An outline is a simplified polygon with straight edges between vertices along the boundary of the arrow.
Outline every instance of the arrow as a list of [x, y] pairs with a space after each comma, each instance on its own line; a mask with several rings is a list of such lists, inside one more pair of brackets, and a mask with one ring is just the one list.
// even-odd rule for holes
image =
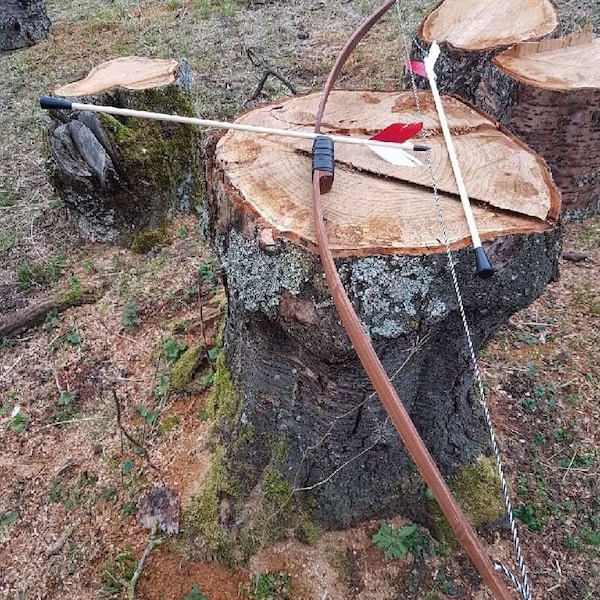
[[472, 239], [475, 255], [477, 275], [483, 279], [493, 276], [494, 270], [483, 248], [472, 210], [448, 124], [437, 85], [434, 67], [441, 52], [438, 43], [433, 41], [428, 54], [424, 61], [424, 67], [430, 86], [451, 163], [468, 227]]
[[[88, 111], [128, 117], [132, 117], [174, 122], [221, 129], [245, 131], [247, 132], [313, 140], [318, 137], [323, 137], [315, 133], [306, 131], [281, 129], [181, 116], [168, 114], [98, 105], [78, 103], [62, 98], [46, 96], [41, 96], [40, 101], [41, 109]], [[394, 139], [392, 132], [398, 132], [397, 128], [398, 124], [394, 124], [370, 139], [338, 135], [326, 135], [332, 140], [339, 143], [352, 144], [366, 146], [376, 152], [380, 149], [385, 149], [389, 159], [397, 160], [392, 164], [400, 164], [404, 166], [424, 166], [417, 158], [405, 151], [425, 151], [430, 148], [425, 145], [408, 142], [401, 138]], [[385, 132], [384, 139], [378, 139], [377, 136]]]

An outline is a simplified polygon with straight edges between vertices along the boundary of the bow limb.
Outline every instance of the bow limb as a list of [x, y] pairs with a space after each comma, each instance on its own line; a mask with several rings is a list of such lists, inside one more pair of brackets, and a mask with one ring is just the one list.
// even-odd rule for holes
[[[313, 207], [318, 248], [327, 282], [339, 315], [359, 358], [402, 441], [425, 481], [430, 488], [457, 538], [496, 600], [510, 600], [514, 597], [494, 569], [492, 562], [473, 529], [449, 489], [413, 423], [380, 361], [345, 291], [334, 262], [325, 228], [321, 198], [322, 194], [330, 189], [333, 179], [332, 173], [317, 168], [313, 172]], [[337, 76], [347, 58], [366, 33], [396, 1], [392, 0], [387, 2], [364, 22], [346, 44], [330, 73], [321, 99], [315, 125], [315, 132], [319, 134], [322, 119], [328, 97]]]

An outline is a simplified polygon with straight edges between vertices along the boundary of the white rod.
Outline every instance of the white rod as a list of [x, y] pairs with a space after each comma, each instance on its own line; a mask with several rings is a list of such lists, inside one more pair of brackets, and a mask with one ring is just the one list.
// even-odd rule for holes
[[457, 185], [463, 209], [466, 218], [474, 249], [482, 246], [477, 226], [474, 217], [462, 174], [446, 117], [442, 104], [438, 88], [434, 69], [435, 63], [440, 54], [440, 49], [438, 44], [434, 41], [431, 45], [428, 56], [423, 60], [424, 64], [445, 141]]
[[[144, 111], [97, 105], [72, 102], [71, 107], [75, 110], [82, 110], [130, 117], [134, 117], [198, 125], [204, 127], [211, 127], [219, 129], [226, 129], [305, 139], [313, 139], [324, 135], [339, 143], [382, 147], [390, 149], [407, 150], [414, 150], [415, 145], [409, 142], [400, 143], [379, 141], [366, 138], [357, 138], [348, 136], [321, 134], [305, 131], [281, 129], [204, 119]], [[416, 161], [412, 155], [411, 160]]]

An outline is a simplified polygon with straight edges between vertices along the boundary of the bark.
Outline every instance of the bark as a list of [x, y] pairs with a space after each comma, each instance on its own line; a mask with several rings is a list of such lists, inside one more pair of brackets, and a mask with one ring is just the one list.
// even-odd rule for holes
[[33, 45], [45, 38], [51, 30], [51, 23], [48, 17], [44, 0], [0, 0], [0, 51], [6, 51], [18, 49]]
[[[86, 111], [67, 113], [55, 111], [49, 130], [51, 156], [51, 176], [54, 187], [75, 219], [82, 237], [89, 240], [127, 245], [142, 253], [165, 240], [165, 227], [176, 210], [187, 210], [201, 202], [201, 158], [199, 133], [193, 126], [142, 119], [119, 119]], [[193, 78], [186, 62], [181, 62], [130, 57], [107, 62], [96, 68], [83, 80], [55, 90], [55, 95], [67, 97], [76, 102], [102, 104], [135, 109], [195, 116], [190, 93]]]
[[[203, 532], [222, 531], [217, 547], [227, 548], [226, 536], [242, 546], [242, 553], [292, 528], [303, 538], [312, 527], [340, 528], [371, 518], [401, 514], [430, 524], [424, 488], [358, 360], [334, 308], [311, 237], [310, 159], [295, 142], [256, 136], [249, 139], [231, 131], [207, 152], [207, 218], [210, 237], [222, 262], [229, 305], [224, 338], [225, 363], [230, 374], [219, 373], [212, 402], [217, 420], [216, 457], [200, 497], [202, 512], [216, 517]], [[472, 394], [472, 370], [446, 257], [432, 230], [440, 228], [436, 212], [425, 207], [418, 173], [397, 173], [395, 182], [374, 157], [339, 154], [335, 184], [324, 200], [328, 208], [327, 225], [337, 252], [340, 275], [359, 316], [411, 416], [444, 475], [450, 477], [489, 452], [489, 436], [480, 405]], [[554, 188], [541, 166], [529, 183], [547, 191], [525, 207], [537, 217], [494, 208], [495, 226], [488, 231], [488, 252], [499, 273], [487, 283], [474, 278], [471, 250], [464, 247], [466, 233], [451, 232], [456, 266], [476, 350], [482, 347], [510, 316], [533, 301], [556, 276], [561, 234], [551, 218], [559, 212]], [[395, 107], [398, 121], [410, 115], [409, 94], [333, 93], [326, 117], [328, 130], [367, 133]], [[319, 98], [315, 95], [257, 108], [239, 119], [245, 122], [263, 122], [269, 112], [281, 125], [309, 128]], [[420, 223], [421, 232], [393, 237], [399, 222]], [[413, 200], [395, 205], [386, 192], [387, 184]], [[434, 147], [439, 134], [426, 115], [426, 140]], [[450, 224], [456, 198], [440, 192]], [[478, 167], [489, 183], [494, 180], [494, 163]], [[500, 202], [509, 202], [510, 186], [506, 180], [507, 194], [497, 193]], [[435, 163], [443, 184], [444, 165]], [[236, 392], [226, 393], [228, 377]], [[479, 208], [478, 215], [485, 221], [486, 208]], [[489, 129], [479, 127], [480, 135], [488, 137]], [[377, 238], [378, 229], [388, 230]]]
[[486, 72], [479, 90], [479, 104], [543, 157], [549, 165], [555, 182], [561, 191], [564, 217], [568, 220], [578, 220], [597, 214], [600, 203], [600, 39], [594, 39], [591, 31], [537, 44], [524, 44], [498, 55]]

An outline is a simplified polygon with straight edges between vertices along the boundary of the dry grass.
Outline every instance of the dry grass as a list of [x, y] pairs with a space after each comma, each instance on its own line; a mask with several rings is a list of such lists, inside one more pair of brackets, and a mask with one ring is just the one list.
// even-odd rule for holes
[[[166, 363], [160, 352], [173, 334], [190, 344], [199, 341], [200, 332], [183, 326], [197, 317], [196, 270], [209, 260], [195, 218], [183, 217], [172, 227], [172, 244], [142, 257], [117, 249], [81, 243], [48, 183], [46, 171], [45, 116], [37, 106], [37, 97], [81, 76], [103, 60], [129, 54], [188, 58], [197, 77], [196, 104], [201, 115], [226, 118], [244, 109], [263, 73], [246, 58], [249, 48], [292, 81], [299, 91], [318, 89], [346, 37], [376, 3], [371, 0], [241, 3], [234, 0], [75, 2], [63, 0], [48, 3], [55, 34], [28, 50], [0, 55], [0, 132], [0, 301], [5, 312], [35, 301], [50, 290], [72, 290], [76, 285], [103, 290], [99, 302], [72, 309], [0, 347], [0, 512], [18, 513], [18, 519], [0, 530], [0, 598], [99, 598], [101, 571], [128, 545], [139, 555], [147, 537], [137, 529], [130, 513], [141, 493], [155, 482], [155, 475], [119, 435], [109, 392], [118, 391], [128, 426], [145, 440], [155, 462], [168, 473], [169, 484], [186, 500], [196, 491], [209, 457], [200, 445], [208, 426], [196, 417], [205, 400], [201, 394], [163, 397]], [[537, 598], [590, 600], [599, 597], [600, 488], [598, 484], [600, 400], [600, 282], [595, 271], [600, 263], [600, 220], [566, 228], [565, 249], [587, 252], [587, 262], [562, 264], [562, 277], [529, 309], [516, 317], [484, 354], [483, 366], [517, 507], [524, 521], [523, 540]], [[458, 598], [486, 598], [457, 550], [412, 566], [411, 562], [385, 563], [370, 543], [371, 523], [357, 530], [325, 537], [314, 552], [293, 542], [262, 554], [255, 560], [254, 570], [287, 570], [294, 576], [296, 599], [322, 598], [325, 588], [336, 598], [444, 598], [443, 583], [453, 581]], [[238, 583], [248, 576], [197, 563], [184, 565], [169, 545], [148, 562], [149, 583], [140, 583], [144, 598], [182, 598], [198, 580], [211, 600], [235, 598]], [[392, 14], [360, 48], [343, 74], [342, 86], [387, 89], [398, 84], [397, 27]], [[578, 8], [567, 23], [599, 17], [593, 2], [561, 2], [560, 7]], [[488, 539], [493, 556], [510, 557], [510, 542], [496, 533]], [[160, 427], [149, 427], [139, 408], [161, 408]], [[27, 420], [21, 434], [10, 415], [17, 404]], [[264, 99], [286, 95], [287, 89], [272, 82]], [[434, 2], [415, 3], [415, 24]], [[47, 551], [67, 532], [71, 533], [55, 553]], [[34, 264], [44, 276], [25, 277]]]

